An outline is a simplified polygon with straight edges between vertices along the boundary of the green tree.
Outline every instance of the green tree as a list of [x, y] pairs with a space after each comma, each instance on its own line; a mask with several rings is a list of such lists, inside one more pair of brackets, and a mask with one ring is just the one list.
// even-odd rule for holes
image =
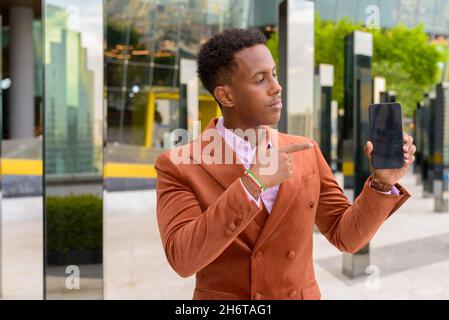
[[315, 65], [317, 66], [322, 63], [334, 65], [334, 80], [333, 99], [337, 100], [340, 107], [343, 107], [344, 97], [344, 59], [345, 37], [353, 32], [362, 28], [362, 25], [356, 25], [345, 19], [340, 21], [336, 24], [328, 22], [322, 22], [318, 16], [315, 18]]
[[398, 95], [397, 99], [403, 106], [405, 115], [411, 117], [418, 101], [422, 100], [424, 94], [431, 89], [431, 87], [441, 80], [442, 72], [438, 65], [446, 61], [447, 57], [445, 50], [438, 46], [429, 42], [428, 36], [425, 32], [423, 24], [410, 29], [403, 25], [398, 25], [391, 29], [387, 30], [377, 30], [373, 32], [374, 49], [373, 66], [373, 75], [386, 78], [388, 89], [397, 91]]
[[279, 40], [278, 33], [276, 32], [271, 35], [267, 42], [267, 46], [269, 49], [277, 66], [279, 66], [279, 61], [278, 44]]

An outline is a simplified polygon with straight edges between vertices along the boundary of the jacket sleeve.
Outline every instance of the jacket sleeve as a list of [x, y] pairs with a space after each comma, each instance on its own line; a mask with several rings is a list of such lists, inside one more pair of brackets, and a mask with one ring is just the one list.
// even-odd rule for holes
[[315, 141], [314, 142], [316, 155], [318, 164], [321, 183], [320, 195], [316, 219], [316, 224], [321, 233], [336, 247], [343, 252], [354, 253], [360, 250], [367, 245], [381, 226], [411, 195], [398, 183], [395, 187], [400, 191], [400, 195], [390, 195], [379, 192], [370, 187], [371, 178], [367, 180], [361, 193], [352, 206], [344, 194], [342, 189], [335, 180], [333, 174]]
[[168, 261], [174, 270], [182, 277], [189, 277], [196, 273], [215, 260], [237, 237], [256, 216], [263, 209], [248, 198], [242, 185], [238, 179], [231, 184], [216, 201], [203, 211], [200, 206], [195, 194], [184, 179], [180, 166], [174, 165], [167, 154], [162, 154], [157, 160], [155, 166], [157, 173], [157, 218], [161, 238]]

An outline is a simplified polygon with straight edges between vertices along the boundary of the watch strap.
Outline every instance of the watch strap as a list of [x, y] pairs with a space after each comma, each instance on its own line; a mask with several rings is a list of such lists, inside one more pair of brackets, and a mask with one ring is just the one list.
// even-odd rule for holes
[[370, 186], [374, 189], [381, 192], [388, 192], [392, 191], [393, 187], [393, 185], [387, 184], [378, 179], [373, 176], [372, 177], [372, 178]]

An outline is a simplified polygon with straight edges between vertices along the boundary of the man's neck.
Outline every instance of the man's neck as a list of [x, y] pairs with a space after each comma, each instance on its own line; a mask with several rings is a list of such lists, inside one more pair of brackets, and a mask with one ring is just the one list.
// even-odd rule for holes
[[[260, 134], [264, 133], [265, 128], [266, 127], [262, 125], [256, 126], [251, 126], [240, 123], [224, 118], [223, 126], [227, 129], [230, 130], [236, 135], [244, 140], [249, 142], [253, 147], [257, 146], [257, 140], [259, 139], [255, 139], [256, 135]], [[254, 133], [256, 134], [251, 136], [254, 139], [250, 139], [247, 134], [250, 134]]]

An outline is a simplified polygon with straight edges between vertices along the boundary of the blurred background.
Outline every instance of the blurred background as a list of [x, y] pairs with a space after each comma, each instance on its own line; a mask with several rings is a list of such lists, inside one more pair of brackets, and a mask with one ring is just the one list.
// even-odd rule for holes
[[212, 119], [220, 116], [220, 110], [214, 99], [203, 87], [196, 74], [196, 58], [202, 44], [214, 35], [228, 28], [259, 28], [268, 38], [267, 44], [278, 65], [284, 104], [281, 121], [275, 128], [287, 133], [311, 137], [317, 140], [336, 178], [351, 201], [359, 194], [369, 174], [369, 165], [361, 150], [368, 139], [368, 108], [371, 103], [398, 102], [402, 105], [404, 131], [414, 136], [418, 149], [415, 165], [402, 183], [413, 196], [396, 215], [390, 218], [368, 246], [355, 255], [342, 255], [318, 233], [314, 233], [316, 273], [324, 299], [449, 299], [449, 273], [449, 101], [448, 68], [449, 0], [100, 0], [2, 0], [0, 4], [1, 209], [0, 216], [0, 298], [5, 299], [192, 299], [194, 279], [181, 279], [168, 265], [162, 247], [156, 220], [156, 173], [153, 165], [159, 153], [177, 146], [174, 129], [187, 129], [193, 139]]

